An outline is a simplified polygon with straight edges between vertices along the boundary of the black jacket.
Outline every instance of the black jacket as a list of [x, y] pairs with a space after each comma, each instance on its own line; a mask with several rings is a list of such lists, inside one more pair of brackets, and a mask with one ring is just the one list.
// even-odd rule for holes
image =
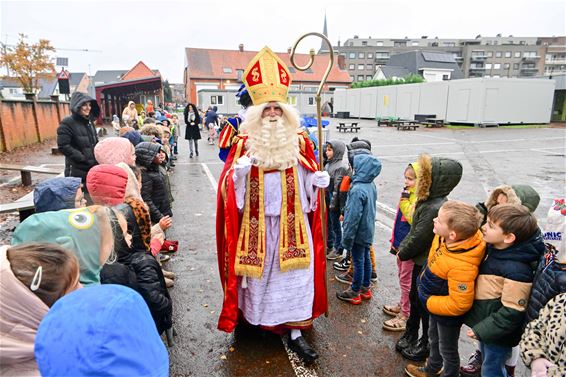
[[172, 216], [171, 206], [170, 204], [169, 195], [164, 178], [159, 170], [159, 165], [153, 163], [154, 158], [159, 152], [161, 147], [158, 143], [142, 142], [136, 146], [136, 163], [141, 168], [142, 176], [142, 185], [141, 194], [143, 199], [149, 208], [152, 222], [157, 223], [163, 216]]
[[[70, 106], [72, 114], [64, 118], [61, 122], [57, 130], [57, 140], [58, 148], [65, 156], [65, 176], [80, 177], [85, 184], [87, 174], [91, 167], [98, 165], [94, 155], [94, 148], [98, 141], [95, 128], [91, 122], [100, 115], [100, 110], [96, 100], [83, 93], [76, 92], [72, 94]], [[79, 113], [80, 108], [85, 102], [90, 102], [92, 106], [89, 119], [82, 117]]]
[[561, 293], [566, 292], [566, 265], [560, 263], [556, 260], [549, 263], [551, 251], [541, 258], [534, 279], [531, 294], [527, 308], [526, 316], [524, 325], [526, 326], [528, 323], [537, 318], [541, 309], [554, 297]]
[[[197, 140], [201, 139], [201, 136], [199, 126], [201, 122], [201, 118], [197, 109], [193, 104], [189, 103], [186, 107], [184, 111], [184, 118], [186, 126], [185, 133], [185, 139], [190, 140], [190, 139]], [[194, 115], [194, 119], [192, 122], [189, 118], [189, 107], [192, 108]]]
[[129, 205], [125, 204], [121, 204], [116, 208], [125, 216], [128, 226], [128, 231], [132, 236], [132, 246], [128, 247], [123, 238], [121, 230], [118, 229], [115, 233], [119, 236], [115, 238], [115, 249], [118, 258], [117, 262], [128, 267], [135, 276], [137, 286], [137, 290], [142, 296], [147, 304], [156, 325], [157, 329], [160, 334], [172, 326], [172, 300], [167, 290], [163, 274], [158, 262], [145, 247], [141, 238], [141, 234], [133, 211]]

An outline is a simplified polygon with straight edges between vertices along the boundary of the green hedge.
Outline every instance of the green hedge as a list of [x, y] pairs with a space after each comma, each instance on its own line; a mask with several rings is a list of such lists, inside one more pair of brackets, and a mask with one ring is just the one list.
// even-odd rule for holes
[[400, 79], [390, 79], [370, 80], [358, 82], [352, 84], [352, 88], [361, 88], [379, 86], [399, 85], [404, 84], [420, 83], [425, 82], [424, 78], [422, 76], [415, 74], [410, 75]]

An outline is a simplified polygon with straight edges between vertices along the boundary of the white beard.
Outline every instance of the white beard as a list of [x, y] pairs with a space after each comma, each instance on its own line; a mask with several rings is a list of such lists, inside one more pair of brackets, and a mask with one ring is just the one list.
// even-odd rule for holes
[[299, 146], [297, 132], [297, 126], [292, 120], [285, 116], [272, 118], [268, 117], [251, 121], [248, 110], [248, 117], [244, 129], [248, 135], [248, 139], [246, 144], [250, 157], [259, 168], [268, 169], [284, 170], [298, 164]]

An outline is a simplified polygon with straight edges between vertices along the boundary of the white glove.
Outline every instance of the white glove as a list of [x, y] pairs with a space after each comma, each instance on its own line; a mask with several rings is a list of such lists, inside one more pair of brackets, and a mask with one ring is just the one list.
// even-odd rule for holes
[[544, 358], [538, 358], [531, 362], [531, 370], [532, 372], [531, 377], [545, 377], [547, 376], [548, 368], [555, 366], [555, 365], [548, 360]]
[[234, 166], [234, 179], [243, 179], [247, 175], [250, 170], [252, 166], [252, 161], [249, 157], [244, 155], [237, 160], [235, 165]]
[[318, 171], [314, 173], [313, 185], [316, 187], [321, 188], [325, 188], [329, 186], [330, 181], [330, 177], [327, 171]]

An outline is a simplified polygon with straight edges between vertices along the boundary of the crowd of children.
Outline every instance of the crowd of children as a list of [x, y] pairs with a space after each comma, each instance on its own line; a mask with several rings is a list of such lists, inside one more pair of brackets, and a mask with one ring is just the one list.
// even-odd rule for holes
[[[408, 363], [404, 372], [410, 376], [513, 376], [519, 354], [534, 376], [566, 376], [566, 251], [562, 236], [566, 228], [566, 212], [563, 199], [555, 202], [549, 213], [546, 232], [542, 233], [533, 214], [540, 201], [538, 193], [529, 185], [500, 186], [494, 189], [486, 201], [475, 206], [446, 198], [461, 180], [463, 169], [459, 162], [452, 159], [423, 155], [404, 170], [404, 184], [394, 222], [390, 251], [397, 259], [400, 299], [394, 304], [384, 305], [383, 312], [394, 317], [383, 322], [383, 329], [390, 331], [404, 331], [394, 347], [407, 359], [425, 364]], [[347, 291], [336, 293], [337, 299], [356, 305], [372, 298], [371, 274], [376, 274], [375, 263], [369, 255], [373, 241], [377, 194], [374, 180], [379, 174], [382, 164], [371, 153], [371, 142], [356, 138], [346, 146], [340, 141], [326, 142], [325, 169], [331, 177], [331, 184], [327, 190], [328, 216], [327, 260], [343, 259], [333, 263], [334, 269], [347, 272], [335, 276], [338, 281], [351, 284]], [[462, 325], [467, 325], [466, 336], [477, 341], [479, 346], [467, 365], [461, 366], [458, 348]]]
[[[16, 228], [10, 245], [0, 248], [1, 277], [0, 286], [0, 362], [2, 375], [91, 375], [103, 367], [112, 375], [168, 375], [168, 356], [159, 335], [172, 329], [172, 300], [167, 289], [174, 285], [174, 274], [161, 268], [168, 252], [177, 250], [177, 241], [166, 240], [166, 231], [172, 224], [172, 197], [169, 176], [177, 154], [178, 116], [152, 118], [140, 113], [133, 125], [120, 127], [117, 137], [109, 137], [97, 143], [93, 150], [98, 165], [89, 169], [84, 186], [81, 178], [60, 177], [41, 182], [34, 191], [35, 212]], [[562, 235], [566, 228], [564, 200], [553, 202], [543, 234], [533, 214], [541, 198], [529, 185], [497, 186], [485, 201], [475, 206], [446, 198], [462, 179], [463, 167], [457, 160], [423, 154], [403, 170], [404, 179], [391, 238], [390, 252], [396, 259], [400, 292], [399, 300], [382, 308], [391, 317], [382, 323], [384, 330], [403, 333], [394, 346], [407, 360], [426, 362], [406, 365], [405, 372], [410, 376], [513, 376], [519, 355], [537, 377], [566, 374], [566, 252]], [[327, 257], [339, 273], [335, 279], [350, 286], [336, 295], [339, 300], [356, 305], [373, 298], [372, 284], [378, 280], [373, 247], [378, 190], [374, 182], [381, 172], [381, 161], [372, 154], [370, 141], [356, 138], [349, 144], [336, 140], [325, 143], [325, 168], [331, 179], [327, 192], [328, 214]], [[458, 345], [463, 324], [468, 337], [478, 341], [479, 347], [467, 365], [461, 366]], [[120, 346], [120, 342], [137, 342], [141, 358]], [[205, 117], [205, 125], [216, 123], [214, 110]], [[87, 345], [79, 340], [94, 332], [98, 334]], [[83, 363], [85, 352], [95, 356]], [[136, 331], [125, 330], [135, 321]]]
[[[102, 370], [109, 375], [168, 375], [168, 355], [160, 335], [172, 329], [173, 302], [167, 289], [174, 285], [175, 275], [160, 266], [171, 257], [165, 254], [177, 251], [178, 242], [166, 239], [166, 230], [172, 226], [171, 193], [169, 181], [170, 168], [175, 157], [175, 130], [177, 116], [165, 119], [145, 118], [139, 131], [127, 126], [120, 128], [119, 137], [107, 137], [94, 146], [94, 155], [98, 164], [89, 169], [84, 186], [80, 177], [58, 177], [41, 182], [34, 190], [35, 213], [24, 220], [15, 229], [10, 245], [0, 248], [1, 269], [0, 298], [2, 313], [0, 324], [0, 355], [1, 375], [96, 375]], [[139, 346], [134, 348], [121, 346], [130, 342]]]

